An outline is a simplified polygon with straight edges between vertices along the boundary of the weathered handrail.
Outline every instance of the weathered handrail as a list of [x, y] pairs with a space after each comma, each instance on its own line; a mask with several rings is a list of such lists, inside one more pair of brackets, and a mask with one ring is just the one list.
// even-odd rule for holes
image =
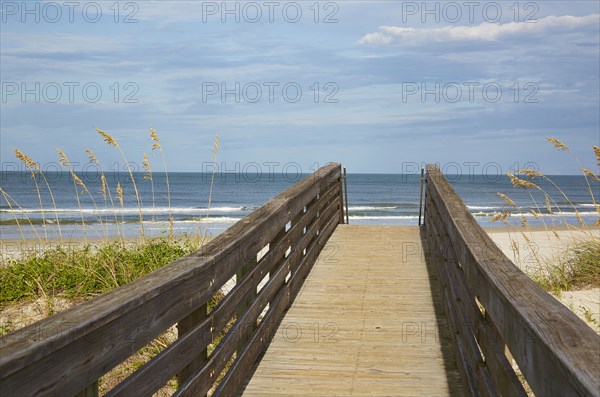
[[[202, 396], [214, 387], [218, 376], [223, 376], [213, 395], [231, 395], [239, 388], [258, 356], [267, 346], [286, 309], [292, 302], [325, 243], [339, 222], [342, 202], [340, 164], [332, 163], [321, 168], [243, 219], [197, 251], [127, 285], [3, 337], [0, 342], [0, 389], [2, 396], [85, 395], [94, 393], [94, 384], [99, 378], [147, 344], [174, 324], [178, 322], [179, 338], [109, 392], [111, 396], [151, 395], [175, 376], [179, 376], [179, 387], [175, 395]], [[211, 312], [207, 312], [207, 302], [235, 275], [236, 285]], [[207, 355], [207, 346], [221, 336], [221, 340], [211, 354]]]
[[513, 264], [501, 251], [478, 224], [436, 166], [428, 164], [427, 173], [425, 224], [426, 238], [444, 288], [447, 314], [454, 332], [458, 364], [467, 390], [473, 396], [527, 396], [507, 357], [505, 347], [509, 350], [534, 393], [540, 396], [600, 396], [600, 337], [579, 318], [539, 286]]

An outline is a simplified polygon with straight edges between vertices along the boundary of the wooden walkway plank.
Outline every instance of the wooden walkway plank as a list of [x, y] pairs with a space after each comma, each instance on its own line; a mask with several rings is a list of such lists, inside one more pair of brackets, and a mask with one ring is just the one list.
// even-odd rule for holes
[[281, 323], [269, 347], [243, 392], [243, 396], [414, 396], [423, 395], [447, 396], [462, 395], [462, 387], [456, 366], [451, 337], [442, 309], [442, 298], [434, 271], [428, 268], [424, 260], [418, 227], [339, 225], [323, 251], [296, 299]]

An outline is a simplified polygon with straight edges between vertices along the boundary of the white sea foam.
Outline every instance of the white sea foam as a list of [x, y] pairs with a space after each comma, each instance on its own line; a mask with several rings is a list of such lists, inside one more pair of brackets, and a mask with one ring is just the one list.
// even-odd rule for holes
[[349, 206], [349, 211], [371, 211], [384, 210], [397, 209], [397, 207], [395, 206]]
[[[173, 224], [189, 224], [208, 223], [234, 223], [238, 221], [243, 218], [231, 217], [204, 217], [197, 219], [175, 220]], [[142, 223], [153, 225], [167, 225], [170, 223], [167, 221], [146, 221], [146, 220]]]
[[[182, 207], [169, 208], [167, 207], [144, 207], [140, 210], [144, 213], [157, 214], [182, 213], [198, 214], [209, 213], [223, 213], [249, 211], [246, 207], [214, 207], [210, 208]], [[114, 207], [116, 208], [85, 208], [81, 209], [77, 208], [52, 208], [44, 209], [43, 213], [50, 214], [54, 213], [67, 214], [112, 214], [116, 213], [121, 214], [139, 214], [140, 209], [131, 207], [125, 208]], [[31, 214], [42, 213], [41, 209], [24, 209], [15, 208], [11, 209], [0, 209], [0, 212], [16, 214]]]
[[409, 216], [349, 216], [350, 221], [351, 220], [393, 220], [412, 219], [418, 219], [418, 215], [411, 215]]
[[[539, 217], [559, 218], [564, 217], [576, 217], [576, 213], [574, 212], [563, 212], [543, 213], [537, 213], [538, 218]], [[536, 217], [532, 213], [528, 212], [519, 212], [517, 213], [511, 213], [511, 217], [514, 218], [524, 216], [530, 218]], [[487, 216], [491, 217], [496, 215], [501, 212], [477, 212], [471, 214], [474, 216], [479, 216], [477, 217]], [[593, 212], [585, 211], [586, 212], [579, 211], [579, 215], [583, 217], [593, 216], [597, 215], [597, 212]]]
[[501, 208], [502, 207], [496, 206], [481, 206], [467, 205], [467, 208], [471, 210], [496, 210]]

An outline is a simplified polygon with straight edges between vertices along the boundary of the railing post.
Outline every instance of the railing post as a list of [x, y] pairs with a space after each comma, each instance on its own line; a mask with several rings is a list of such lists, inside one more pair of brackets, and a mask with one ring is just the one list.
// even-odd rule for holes
[[[255, 287], [247, 293], [247, 294], [241, 301], [237, 311], [237, 317], [240, 318], [252, 304], [257, 295], [257, 291]], [[258, 262], [256, 258], [254, 258], [243, 265], [240, 269], [236, 274], [236, 284], [241, 282], [248, 273], [256, 266]], [[256, 322], [254, 325], [249, 327], [244, 333], [237, 336], [238, 341], [240, 347], [244, 346], [256, 327]]]
[[420, 185], [420, 192], [419, 205], [419, 209], [418, 226], [421, 226], [422, 211], [423, 201], [423, 193], [424, 173], [424, 167], [421, 168]]
[[339, 181], [340, 188], [339, 199], [339, 224], [344, 224], [344, 209], [343, 188], [343, 175], [340, 174]]
[[347, 176], [346, 167], [344, 167], [343, 172], [344, 186], [345, 202], [346, 220], [346, 224], [349, 224], [349, 218], [348, 203], [348, 199], [347, 180]]
[[[207, 316], [207, 304], [205, 303], [178, 322], [177, 327], [179, 339], [180, 338], [196, 325], [203, 321]], [[207, 348], [204, 348], [193, 361], [190, 362], [181, 372], [177, 374], [178, 383], [181, 385], [198, 369], [202, 367], [207, 360]]]

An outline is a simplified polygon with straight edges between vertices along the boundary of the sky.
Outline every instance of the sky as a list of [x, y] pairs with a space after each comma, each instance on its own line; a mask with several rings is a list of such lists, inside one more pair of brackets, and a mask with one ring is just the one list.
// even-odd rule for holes
[[[20, 167], [12, 150], [17, 147], [49, 171], [58, 168], [57, 147], [65, 152], [78, 171], [89, 163], [85, 148], [93, 150], [105, 170], [126, 166], [119, 151], [105, 143], [94, 129], [99, 128], [116, 138], [128, 162], [141, 166], [143, 154], [148, 153], [154, 172], [165, 170], [157, 149], [153, 151], [149, 128], [156, 128], [169, 172], [214, 170], [214, 137], [220, 136], [216, 164], [220, 171], [285, 172], [288, 168], [309, 172], [328, 162], [340, 162], [352, 173], [413, 173], [423, 162], [437, 162], [448, 173], [498, 174], [531, 167], [547, 174], [577, 174], [580, 166], [599, 173], [591, 145], [600, 146], [600, 3], [596, 1], [454, 1], [226, 1], [1, 1], [0, 71], [1, 75], [0, 154], [3, 171]], [[563, 141], [573, 153], [558, 151], [546, 140], [549, 136]]]

